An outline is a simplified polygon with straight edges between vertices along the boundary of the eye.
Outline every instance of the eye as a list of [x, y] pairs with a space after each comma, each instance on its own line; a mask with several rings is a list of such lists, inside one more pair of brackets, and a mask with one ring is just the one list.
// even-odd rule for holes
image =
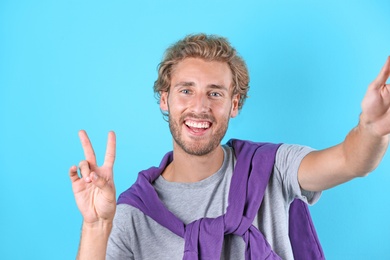
[[221, 93], [217, 92], [211, 92], [210, 95], [212, 97], [218, 97], [222, 96]]
[[188, 89], [184, 89], [179, 91], [182, 93], [185, 94], [190, 94], [190, 90]]

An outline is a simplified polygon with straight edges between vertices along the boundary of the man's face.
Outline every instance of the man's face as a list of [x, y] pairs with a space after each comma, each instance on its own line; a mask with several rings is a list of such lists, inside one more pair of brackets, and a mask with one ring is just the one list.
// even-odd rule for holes
[[229, 119], [236, 116], [238, 112], [238, 107], [239, 95], [232, 95], [232, 76], [231, 71], [227, 63], [213, 61], [209, 62], [198, 58], [186, 58], [174, 67], [171, 77], [171, 83], [169, 93], [165, 92], [161, 93], [160, 105], [161, 109], [169, 112], [169, 125], [174, 141], [174, 149], [180, 149], [189, 154], [200, 156], [208, 154], [215, 149], [219, 145], [227, 130]]

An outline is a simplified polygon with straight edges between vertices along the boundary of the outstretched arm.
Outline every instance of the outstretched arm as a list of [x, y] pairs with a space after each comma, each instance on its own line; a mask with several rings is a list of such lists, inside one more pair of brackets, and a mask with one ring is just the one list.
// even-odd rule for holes
[[302, 188], [309, 191], [319, 191], [327, 189], [350, 180], [356, 177], [364, 176], [376, 168], [385, 153], [389, 143], [390, 125], [390, 84], [385, 84], [390, 75], [390, 57], [388, 57], [384, 66], [378, 76], [369, 86], [366, 94], [362, 102], [362, 111], [358, 126], [351, 130], [343, 142], [333, 147], [323, 150], [310, 153], [304, 158], [299, 169], [298, 176], [299, 182]]
[[73, 191], [77, 205], [83, 217], [82, 233], [80, 243], [77, 259], [105, 259], [107, 243], [111, 230], [116, 207], [116, 199], [115, 188], [113, 180], [113, 166], [115, 158], [115, 148], [116, 142], [114, 132], [109, 132], [108, 137], [106, 153], [104, 163], [100, 168], [97, 165], [95, 154], [90, 141], [85, 131], [80, 131], [79, 135], [86, 159], [80, 162], [79, 167], [82, 177], [78, 176], [76, 165], [71, 167], [69, 173], [72, 184]]

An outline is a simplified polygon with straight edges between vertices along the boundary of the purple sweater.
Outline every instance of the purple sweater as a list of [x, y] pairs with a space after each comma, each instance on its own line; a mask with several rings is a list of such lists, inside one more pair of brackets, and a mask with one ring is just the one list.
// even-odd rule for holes
[[[245, 259], [282, 259], [274, 253], [262, 234], [252, 223], [258, 211], [274, 165], [275, 155], [279, 145], [267, 143], [256, 143], [238, 140], [230, 140], [228, 144], [233, 147], [237, 160], [229, 191], [228, 206], [225, 214], [215, 218], [202, 218], [186, 225], [163, 205], [152, 185], [153, 182], [173, 159], [172, 152], [166, 154], [158, 168], [154, 167], [140, 173], [135, 184], [119, 196], [118, 204], [125, 203], [137, 208], [160, 224], [185, 240], [184, 259], [219, 259], [225, 234], [234, 234], [242, 237], [246, 244]], [[290, 237], [295, 259], [325, 259], [319, 242], [306, 204], [299, 200], [295, 200], [290, 206]]]

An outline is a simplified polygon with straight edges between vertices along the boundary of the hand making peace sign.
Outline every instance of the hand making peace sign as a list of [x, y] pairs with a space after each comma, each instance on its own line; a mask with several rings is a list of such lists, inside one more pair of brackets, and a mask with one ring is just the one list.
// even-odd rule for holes
[[109, 132], [105, 157], [103, 165], [98, 167], [95, 154], [91, 143], [85, 131], [81, 130], [79, 133], [80, 140], [84, 151], [85, 159], [79, 163], [79, 167], [82, 178], [79, 177], [76, 166], [71, 166], [69, 173], [76, 202], [79, 209], [84, 218], [84, 222], [92, 224], [98, 221], [112, 221], [116, 208], [116, 199], [115, 188], [113, 180], [113, 165], [115, 160], [116, 144], [115, 132]]
[[384, 136], [390, 134], [390, 84], [386, 84], [386, 82], [390, 76], [390, 55], [385, 64], [377, 77], [369, 86], [366, 94], [362, 102], [362, 122], [369, 126], [373, 133], [379, 136]]

